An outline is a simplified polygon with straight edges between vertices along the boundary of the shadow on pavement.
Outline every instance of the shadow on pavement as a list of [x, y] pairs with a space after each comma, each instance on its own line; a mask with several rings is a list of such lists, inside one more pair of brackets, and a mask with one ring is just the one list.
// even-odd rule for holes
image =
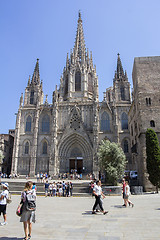
[[92, 211], [84, 211], [86, 212], [82, 213], [82, 215], [92, 215]]
[[11, 237], [0, 237], [0, 240], [19, 240], [17, 239], [21, 240], [24, 238]]
[[115, 205], [111, 207], [120, 208], [126, 208], [124, 206], [120, 205]]
[[156, 208], [158, 209], [154, 209], [156, 210], [160, 210], [160, 208]]

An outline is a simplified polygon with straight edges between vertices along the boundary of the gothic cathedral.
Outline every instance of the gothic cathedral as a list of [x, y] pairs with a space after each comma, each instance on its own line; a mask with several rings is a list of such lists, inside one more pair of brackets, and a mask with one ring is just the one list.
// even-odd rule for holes
[[119, 54], [118, 53], [117, 67], [113, 81], [113, 87], [107, 88], [102, 102], [99, 102], [98, 89], [98, 78], [96, 72], [96, 68], [92, 60], [92, 54], [86, 48], [84, 38], [81, 14], [79, 13], [78, 23], [75, 44], [70, 56], [67, 55], [66, 64], [60, 82], [60, 87], [53, 92], [52, 104], [49, 104], [47, 98], [43, 102], [43, 85], [40, 80], [39, 67], [39, 60], [37, 60], [33, 75], [31, 79], [29, 78], [24, 97], [21, 96], [16, 122], [15, 137], [12, 164], [12, 173], [17, 173], [21, 175], [27, 175], [34, 176], [38, 172], [46, 172], [52, 176], [60, 173], [69, 172], [73, 169], [77, 169], [77, 173], [92, 173], [97, 174], [99, 170], [97, 151], [101, 140], [106, 139], [119, 143], [122, 147], [126, 155], [128, 162], [128, 168], [131, 163], [130, 138], [128, 124], [128, 113], [131, 105], [130, 92], [130, 84], [128, 80], [126, 72], [124, 72]]

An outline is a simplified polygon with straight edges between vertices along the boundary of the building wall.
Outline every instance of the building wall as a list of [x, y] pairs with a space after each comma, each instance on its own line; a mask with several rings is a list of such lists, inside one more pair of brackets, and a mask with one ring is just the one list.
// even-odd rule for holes
[[135, 167], [138, 171], [140, 184], [144, 186], [145, 190], [153, 189], [153, 187], [149, 181], [147, 172], [146, 167], [146, 142], [145, 135], [147, 128], [151, 128], [157, 133], [159, 140], [160, 132], [160, 121], [159, 123], [160, 115], [160, 91], [158, 87], [160, 79], [160, 57], [143, 57], [141, 58], [135, 58], [134, 62], [133, 71], [132, 78], [133, 76], [133, 100], [132, 105], [129, 112], [129, 121], [131, 136], [131, 146], [133, 151], [132, 156], [133, 163]]
[[6, 174], [9, 175], [11, 171], [12, 157], [13, 150], [14, 136], [14, 130], [9, 130], [9, 134], [0, 134], [0, 149], [2, 152], [4, 156], [3, 162], [1, 167], [1, 171]]

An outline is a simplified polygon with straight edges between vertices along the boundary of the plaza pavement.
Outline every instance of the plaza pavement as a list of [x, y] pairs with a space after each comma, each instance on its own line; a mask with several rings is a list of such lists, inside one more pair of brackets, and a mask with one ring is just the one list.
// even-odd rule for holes
[[[32, 235], [32, 240], [47, 240], [52, 239], [63, 240], [65, 239], [70, 240], [93, 239], [102, 240], [106, 239], [109, 240], [140, 240], [144, 239], [149, 240], [160, 239], [160, 194], [145, 194], [143, 195], [131, 195], [130, 199], [132, 200], [135, 205], [134, 208], [129, 207], [124, 209], [122, 206], [122, 197], [118, 196], [109, 196], [104, 199], [104, 208], [110, 212], [106, 215], [99, 214], [93, 215], [91, 214], [91, 210], [94, 203], [94, 198], [90, 197], [84, 197], [54, 198], [39, 196], [37, 198], [36, 224], [33, 224]], [[7, 212], [7, 217], [8, 225], [4, 226], [0, 226], [0, 240], [11, 240], [22, 239], [24, 236], [22, 223], [19, 222], [19, 218], [15, 213], [18, 204], [20, 200], [20, 196], [12, 195], [12, 203], [8, 205]], [[0, 223], [2, 220], [2, 215], [0, 218]]]

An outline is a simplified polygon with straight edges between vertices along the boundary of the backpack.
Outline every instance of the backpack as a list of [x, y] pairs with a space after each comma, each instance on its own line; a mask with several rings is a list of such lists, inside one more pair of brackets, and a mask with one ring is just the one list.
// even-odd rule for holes
[[12, 201], [11, 198], [11, 194], [12, 193], [8, 192], [8, 198], [6, 198], [7, 205], [8, 203], [9, 205]]
[[25, 206], [27, 211], [35, 211], [36, 209], [36, 196], [32, 193], [27, 193], [26, 191], [26, 197]]

